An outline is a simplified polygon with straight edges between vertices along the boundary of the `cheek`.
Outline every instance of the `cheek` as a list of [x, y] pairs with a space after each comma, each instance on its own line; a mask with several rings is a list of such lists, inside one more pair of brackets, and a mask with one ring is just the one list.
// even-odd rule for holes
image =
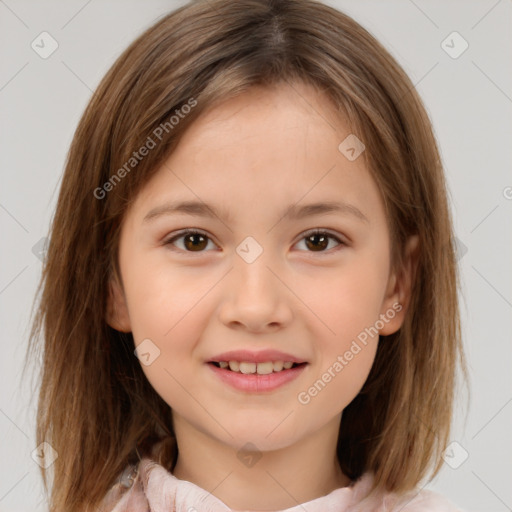
[[125, 265], [125, 287], [128, 300], [128, 306], [133, 336], [136, 346], [144, 342], [156, 356], [151, 364], [147, 365], [142, 364], [142, 368], [148, 379], [159, 394], [165, 398], [181, 395], [183, 391], [179, 384], [190, 379], [195, 347], [206, 327], [210, 312], [205, 310], [207, 306], [206, 295], [212, 289], [219, 278], [211, 275], [198, 278], [196, 270], [177, 267], [170, 269], [168, 262], [148, 261], [134, 258]]
[[[132, 300], [129, 305], [133, 336], [136, 346], [145, 342], [156, 355], [149, 365], [145, 365], [141, 357], [141, 367], [152, 387], [168, 405], [180, 411], [190, 409], [190, 395], [199, 396], [200, 390], [196, 389], [192, 376], [195, 370], [194, 349], [205, 328], [204, 321], [207, 317], [201, 299], [214, 284], [207, 281], [200, 286], [178, 269], [165, 271], [157, 266], [138, 265], [132, 274], [131, 288], [128, 292]], [[147, 339], [152, 340], [148, 345]]]
[[355, 265], [337, 273], [331, 279], [317, 280], [322, 286], [317, 288], [308, 305], [322, 321], [315, 320], [312, 335], [315, 341], [315, 355], [318, 363], [311, 368], [312, 372], [306, 384], [301, 390], [302, 394], [297, 397], [306, 414], [311, 418], [337, 414], [352, 402], [363, 386], [371, 370], [376, 354], [379, 338], [374, 328], [379, 316], [382, 294], [382, 287], [379, 281], [379, 272], [364, 271], [364, 265], [359, 268]]
[[379, 261], [375, 258], [353, 253], [349, 259], [337, 268], [327, 269], [322, 269], [322, 273], [313, 274], [306, 286], [309, 290], [307, 304], [315, 314], [325, 325], [321, 325], [324, 333], [323, 339], [330, 339], [339, 349], [343, 349], [345, 344], [355, 337], [366, 328], [374, 325], [379, 316], [387, 282], [387, 261]]
[[365, 346], [359, 343], [359, 347], [352, 346], [350, 360], [346, 356], [346, 352], [339, 352], [318, 371], [297, 395], [298, 406], [304, 415], [312, 421], [316, 421], [337, 415], [351, 403], [358, 394], [366, 381], [374, 361], [377, 346], [375, 342]]
[[372, 367], [378, 344], [378, 335], [375, 328], [380, 313], [387, 280], [387, 259], [377, 259], [370, 253], [366, 256], [360, 252], [343, 265], [323, 275], [318, 274], [312, 278], [310, 284], [312, 292], [308, 296], [307, 305], [321, 321], [315, 320], [312, 328], [315, 341], [315, 353], [319, 364], [314, 368], [307, 388], [303, 388], [304, 398], [300, 403], [308, 407], [308, 413], [321, 414], [322, 410], [330, 410], [331, 414], [337, 414], [354, 399], [364, 384]]
[[166, 265], [147, 263], [137, 263], [134, 259], [134, 264], [128, 268], [128, 276], [126, 284], [129, 311], [134, 337], [136, 341], [147, 337], [162, 340], [170, 340], [184, 327], [188, 318], [199, 304], [203, 296], [214, 284], [213, 277], [201, 279], [192, 276], [184, 269], [178, 267], [171, 269]]

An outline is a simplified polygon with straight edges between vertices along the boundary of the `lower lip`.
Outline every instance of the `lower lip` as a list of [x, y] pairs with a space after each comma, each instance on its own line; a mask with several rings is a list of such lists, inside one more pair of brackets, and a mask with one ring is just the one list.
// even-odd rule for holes
[[307, 363], [296, 367], [264, 375], [256, 374], [244, 374], [240, 372], [236, 372], [226, 369], [220, 368], [208, 362], [207, 364], [221, 380], [238, 390], [249, 392], [267, 392], [272, 391], [280, 387], [298, 377], [303, 371], [307, 365]]

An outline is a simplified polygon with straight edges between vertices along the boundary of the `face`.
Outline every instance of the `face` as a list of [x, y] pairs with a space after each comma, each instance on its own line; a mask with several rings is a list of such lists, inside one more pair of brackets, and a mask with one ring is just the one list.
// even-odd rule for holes
[[[254, 88], [207, 111], [188, 129], [175, 151], [132, 203], [123, 220], [119, 250], [122, 287], [114, 282], [108, 316], [110, 325], [119, 330], [132, 333], [137, 347], [141, 344], [141, 368], [156, 391], [173, 409], [173, 417], [217, 440], [236, 448], [250, 441], [261, 449], [279, 449], [312, 435], [337, 418], [358, 393], [367, 378], [375, 356], [379, 336], [396, 332], [404, 318], [408, 280], [391, 272], [390, 239], [382, 198], [361, 156], [351, 161], [337, 148], [350, 132], [327, 99], [305, 84], [296, 84], [293, 89], [284, 84], [271, 88]], [[248, 362], [263, 351], [280, 351], [287, 355], [266, 354], [264, 361], [288, 360], [302, 362], [297, 368], [265, 375], [246, 375], [215, 367], [211, 362], [223, 360], [222, 352], [245, 350], [249, 353], [228, 358]], [[198, 202], [199, 206], [172, 210], [170, 204]], [[306, 208], [309, 204], [338, 204], [340, 209]], [[262, 365], [255, 370], [268, 371], [270, 365]], [[252, 371], [255, 367], [243, 365], [244, 371]]]

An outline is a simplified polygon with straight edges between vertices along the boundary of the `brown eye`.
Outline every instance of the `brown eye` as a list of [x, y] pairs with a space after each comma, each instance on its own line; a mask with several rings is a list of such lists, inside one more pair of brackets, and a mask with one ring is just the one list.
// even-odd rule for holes
[[[172, 250], [176, 250], [184, 252], [205, 252], [209, 242], [213, 243], [206, 233], [196, 230], [188, 229], [177, 234], [163, 243], [170, 246]], [[319, 253], [330, 252], [329, 244], [333, 239], [339, 246], [346, 245], [339, 238], [328, 232], [317, 229], [303, 234], [303, 238], [299, 242], [305, 241], [307, 252], [315, 252]], [[180, 246], [177, 241], [182, 241]]]
[[183, 240], [182, 247], [177, 247], [185, 252], [203, 252], [207, 246], [209, 241], [211, 241], [207, 235], [199, 231], [193, 230], [187, 230], [176, 235], [172, 237], [165, 242], [165, 245], [175, 245], [174, 242], [179, 240]]
[[314, 230], [314, 231], [303, 234], [302, 242], [303, 239], [307, 248], [309, 252], [328, 252], [327, 249], [331, 240], [335, 240], [339, 246], [345, 244], [337, 237], [327, 232], [319, 230]]
[[315, 251], [318, 249], [323, 251], [328, 245], [328, 237], [323, 234], [313, 234], [306, 237], [306, 243], [307, 247]]
[[189, 234], [185, 235], [184, 240], [184, 244], [187, 249], [194, 251], [198, 250], [199, 251], [205, 248], [207, 244], [207, 238], [201, 234], [197, 233], [195, 234]]

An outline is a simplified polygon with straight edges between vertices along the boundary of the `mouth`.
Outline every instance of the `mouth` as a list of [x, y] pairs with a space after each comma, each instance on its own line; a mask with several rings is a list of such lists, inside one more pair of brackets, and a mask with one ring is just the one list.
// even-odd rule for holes
[[292, 369], [306, 365], [306, 362], [298, 363], [290, 361], [280, 361], [252, 362], [231, 360], [229, 361], [211, 361], [207, 363], [218, 368], [232, 372], [248, 375], [252, 374], [263, 375], [269, 375], [269, 374], [285, 372]]
[[207, 365], [221, 382], [240, 392], [254, 394], [267, 393], [272, 392], [281, 388], [295, 380], [305, 371], [309, 363], [305, 362], [279, 361], [253, 362], [231, 360], [229, 361], [208, 361]]

